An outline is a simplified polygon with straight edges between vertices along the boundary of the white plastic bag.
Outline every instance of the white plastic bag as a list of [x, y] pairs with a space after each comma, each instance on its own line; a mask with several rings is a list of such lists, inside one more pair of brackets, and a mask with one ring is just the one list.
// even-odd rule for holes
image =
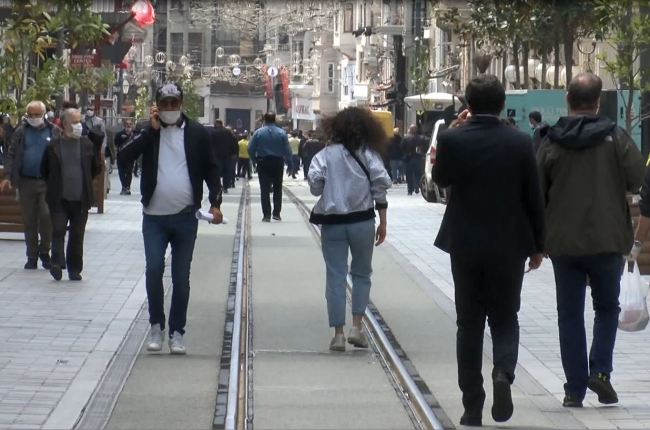
[[647, 304], [648, 285], [642, 280], [637, 264], [632, 263], [634, 267], [632, 272], [628, 270], [628, 265], [626, 264], [620, 285], [621, 286], [619, 299], [621, 311], [619, 315], [618, 328], [624, 331], [631, 332], [643, 331], [647, 326], [650, 320]]

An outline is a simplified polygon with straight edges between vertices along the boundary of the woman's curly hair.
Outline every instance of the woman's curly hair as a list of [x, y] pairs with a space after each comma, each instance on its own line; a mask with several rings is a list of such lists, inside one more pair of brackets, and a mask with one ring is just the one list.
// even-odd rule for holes
[[373, 115], [372, 111], [366, 108], [358, 107], [350, 107], [333, 114], [324, 116], [321, 120], [319, 128], [322, 130], [323, 140], [332, 144], [343, 144], [347, 150], [353, 152], [359, 149], [364, 144], [369, 148], [376, 151], [383, 156], [386, 151], [388, 142], [388, 137], [385, 132], [382, 124], [377, 117]]

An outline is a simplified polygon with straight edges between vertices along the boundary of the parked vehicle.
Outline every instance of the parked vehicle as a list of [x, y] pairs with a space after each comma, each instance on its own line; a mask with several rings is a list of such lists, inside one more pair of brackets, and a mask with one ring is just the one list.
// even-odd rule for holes
[[432, 175], [436, 157], [437, 137], [438, 133], [446, 129], [447, 127], [443, 119], [436, 121], [436, 122], [433, 128], [429, 149], [425, 158], [425, 164], [424, 173], [421, 180], [420, 190], [422, 196], [427, 202], [434, 203], [446, 203], [446, 191], [434, 183]]

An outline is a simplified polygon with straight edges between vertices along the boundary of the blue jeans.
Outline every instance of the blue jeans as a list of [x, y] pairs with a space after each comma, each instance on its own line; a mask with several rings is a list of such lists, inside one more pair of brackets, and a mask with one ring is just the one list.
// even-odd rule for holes
[[[555, 275], [560, 345], [562, 362], [566, 378], [565, 393], [583, 400], [586, 392], [589, 375], [601, 373], [609, 376], [613, 369], [613, 356], [618, 324], [620, 283], [623, 259], [622, 255], [612, 253], [578, 257], [551, 257]], [[589, 277], [595, 315], [592, 346], [588, 358], [584, 317], [587, 276]]]
[[401, 160], [390, 160], [390, 164], [391, 168], [393, 181], [396, 181], [401, 180], [404, 174], [403, 169], [403, 161]]
[[411, 157], [404, 162], [404, 166], [406, 174], [407, 186], [407, 190], [409, 194], [415, 192], [419, 192], [420, 183], [422, 176], [422, 158], [418, 157]]
[[348, 249], [352, 257], [350, 267], [350, 273], [353, 279], [352, 310], [352, 315], [363, 315], [369, 300], [369, 295], [371, 286], [372, 260], [374, 245], [375, 228], [374, 219], [362, 222], [349, 224], [323, 225], [321, 229], [322, 250], [326, 267], [326, 294], [329, 322], [330, 327], [339, 327], [345, 325], [346, 313], [346, 279], [348, 272]]
[[167, 246], [171, 244], [171, 271], [173, 288], [169, 318], [169, 337], [176, 331], [184, 336], [190, 292], [190, 270], [198, 227], [198, 221], [193, 212], [172, 215], [158, 216], [144, 214], [142, 228], [144, 243], [146, 263], [146, 286], [149, 310], [149, 321], [151, 325], [160, 324], [161, 329], [165, 329], [165, 319], [164, 304], [165, 298], [163, 282], [163, 276], [165, 268], [165, 255]]

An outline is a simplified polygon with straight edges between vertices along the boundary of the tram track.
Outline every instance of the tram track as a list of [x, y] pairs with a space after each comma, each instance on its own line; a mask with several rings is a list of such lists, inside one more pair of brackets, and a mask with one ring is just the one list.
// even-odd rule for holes
[[[416, 429], [436, 430], [440, 429], [453, 428], [453, 426], [445, 426], [437, 415], [443, 412], [429, 388], [397, 340], [395, 335], [383, 318], [375, 305], [370, 301], [366, 309], [363, 323], [367, 333], [370, 345], [376, 353], [391, 383], [394, 387], [413, 422]], [[310, 210], [305, 203], [292, 192], [288, 187], [284, 186], [283, 191], [297, 207], [311, 230], [315, 239], [320, 247], [321, 241], [320, 228], [309, 222]], [[350, 301], [353, 284], [350, 274], [348, 274], [346, 286], [348, 299]]]
[[[222, 354], [213, 429], [252, 429], [254, 424], [253, 393], [253, 325], [252, 293], [250, 188], [247, 184], [242, 192], [235, 236], [222, 349]], [[395, 336], [372, 302], [367, 307], [364, 323], [372, 350], [379, 360], [389, 380], [412, 422], [413, 428], [431, 430], [454, 428], [443, 424], [437, 415], [443, 414], [431, 391], [397, 341]], [[295, 204], [317, 242], [320, 246], [320, 229], [308, 222], [310, 209], [289, 189], [284, 187], [285, 196]], [[352, 287], [352, 279], [348, 276], [347, 294], [349, 300]]]

